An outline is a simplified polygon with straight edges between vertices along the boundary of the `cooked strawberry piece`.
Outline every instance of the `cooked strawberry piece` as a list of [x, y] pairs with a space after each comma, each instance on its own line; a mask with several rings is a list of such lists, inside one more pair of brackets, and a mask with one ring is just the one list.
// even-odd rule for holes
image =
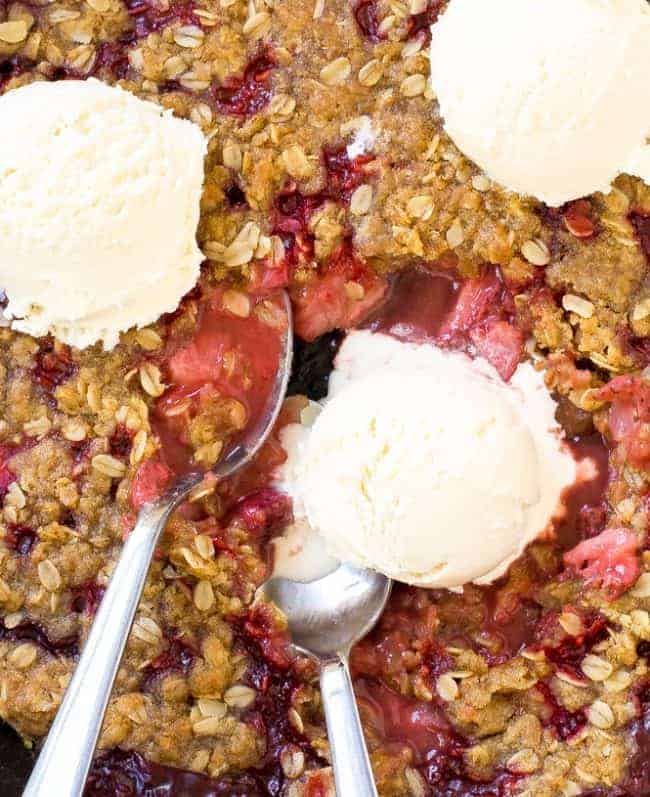
[[55, 342], [50, 338], [46, 338], [40, 341], [38, 352], [35, 357], [34, 379], [46, 392], [53, 392], [55, 388], [67, 380], [76, 372], [77, 365], [72, 361], [70, 347]]
[[221, 378], [224, 354], [233, 348], [235, 344], [231, 336], [214, 329], [207, 333], [196, 337], [190, 344], [176, 352], [168, 362], [168, 369], [172, 383], [189, 388], [193, 388], [208, 383], [217, 381]]
[[346, 239], [336, 252], [332, 254], [323, 274], [294, 294], [294, 327], [297, 335], [305, 340], [310, 341], [334, 329], [347, 329], [361, 322], [380, 302], [385, 295], [389, 285], [385, 279], [377, 275], [362, 261], [354, 254], [350, 240]]
[[155, 457], [143, 462], [138, 468], [134, 476], [131, 491], [130, 499], [133, 509], [137, 511], [145, 504], [161, 496], [170, 482], [172, 474], [168, 467]]
[[524, 338], [522, 331], [506, 321], [495, 320], [484, 324], [478, 325], [472, 329], [469, 336], [476, 349], [477, 354], [487, 360], [498, 372], [504, 381], [508, 381], [514, 373], [523, 356]]
[[[289, 263], [292, 257], [288, 254], [279, 261], [276, 261], [270, 257], [261, 262], [255, 262], [250, 265], [250, 281], [249, 288], [251, 292], [264, 294], [279, 289], [287, 288], [289, 283]], [[294, 244], [294, 240], [290, 239], [288, 245], [289, 250]]]
[[354, 12], [355, 19], [360, 29], [369, 41], [377, 43], [386, 37], [379, 29], [380, 22], [378, 14], [377, 4], [377, 0], [361, 0], [355, 5]]
[[459, 334], [467, 333], [477, 324], [484, 319], [499, 300], [503, 291], [503, 286], [494, 270], [490, 270], [482, 277], [465, 280], [462, 284], [453, 308], [439, 330], [438, 335], [441, 340], [450, 339]]
[[620, 400], [631, 400], [634, 404], [638, 419], [644, 421], [650, 421], [650, 384], [641, 378], [629, 374], [615, 377], [599, 390], [597, 396], [599, 400], [613, 402]]
[[650, 265], [650, 211], [635, 210], [630, 213], [630, 221], [637, 235], [641, 247]]
[[522, 358], [524, 341], [523, 333], [508, 320], [511, 298], [505, 286], [494, 269], [489, 269], [480, 277], [466, 280], [461, 285], [454, 306], [442, 323], [436, 336], [439, 343], [458, 349], [466, 349], [470, 343], [470, 353], [480, 356], [491, 363], [505, 381], [509, 380]]
[[567, 567], [576, 572], [589, 585], [602, 588], [610, 599], [615, 599], [636, 582], [640, 572], [638, 553], [639, 544], [635, 533], [621, 528], [609, 528], [602, 532], [597, 537], [580, 542], [576, 547], [564, 555], [564, 562]]
[[213, 89], [212, 96], [218, 111], [224, 114], [242, 117], [248, 117], [262, 110], [268, 103], [271, 97], [271, 89], [269, 85], [270, 73], [278, 65], [269, 47], [265, 47], [247, 65], [242, 76], [231, 80], [223, 86]]
[[362, 678], [356, 680], [355, 687], [364, 716], [369, 725], [388, 742], [400, 743], [412, 750], [418, 763], [436, 757], [452, 758], [462, 767], [462, 757], [466, 742], [455, 731], [440, 708], [434, 703], [424, 703], [402, 695], [373, 680]]
[[650, 384], [638, 377], [626, 375], [614, 378], [596, 393], [598, 399], [611, 402], [609, 414], [609, 426], [612, 439], [621, 445], [625, 458], [632, 466], [640, 468], [646, 467], [650, 461]]
[[580, 239], [588, 239], [594, 236], [596, 229], [596, 225], [593, 219], [593, 208], [591, 202], [585, 199], [581, 199], [568, 204], [563, 208], [562, 213], [565, 225], [571, 234]]
[[292, 521], [292, 502], [288, 496], [273, 489], [267, 488], [241, 499], [233, 508], [229, 517], [228, 523], [238, 523], [246, 527], [256, 540], [265, 541], [270, 537], [282, 531]]
[[637, 411], [633, 400], [617, 400], [611, 405], [609, 417], [609, 427], [611, 435], [614, 441], [621, 442], [629, 438], [639, 430], [640, 423]]
[[189, 339], [169, 339], [165, 366], [166, 380], [171, 385], [157, 401], [153, 421], [165, 453], [164, 460], [174, 471], [181, 472], [193, 466], [191, 446], [196, 450], [198, 445], [191, 435], [194, 422], [212, 424], [213, 438], [221, 440], [239, 434], [247, 424], [255, 422], [266, 409], [275, 381], [280, 358], [285, 314], [278, 296], [270, 294], [241, 294], [224, 286], [203, 297], [198, 307], [198, 317], [194, 335]]
[[[174, 353], [169, 360], [167, 365], [170, 377], [174, 385], [190, 391], [211, 383], [223, 391], [241, 396], [248, 376], [253, 378], [254, 386], [251, 390], [258, 391], [274, 377], [278, 362], [279, 340], [277, 335], [269, 334], [269, 327], [252, 314], [246, 317], [232, 315], [222, 304], [223, 291], [218, 290], [202, 306], [201, 316], [196, 334], [190, 343]], [[232, 354], [242, 357], [231, 374], [229, 362], [224, 361]], [[246, 369], [251, 369], [251, 373], [245, 374]], [[251, 297], [251, 306], [256, 298]]]

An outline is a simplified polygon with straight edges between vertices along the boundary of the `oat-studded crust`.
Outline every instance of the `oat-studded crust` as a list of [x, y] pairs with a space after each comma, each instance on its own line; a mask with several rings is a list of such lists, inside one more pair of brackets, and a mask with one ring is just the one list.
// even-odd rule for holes
[[[160, 457], [159, 408], [185, 413], [172, 355], [192, 344], [205, 304], [216, 290], [224, 312], [274, 327], [273, 308], [250, 301], [246, 288], [290, 283], [299, 330], [307, 339], [355, 321], [386, 291], [385, 275], [417, 263], [480, 280], [491, 263], [508, 295], [508, 317], [560, 400], [561, 419], [570, 436], [602, 432], [611, 446], [610, 479], [602, 505], [590, 508], [583, 536], [618, 529], [632, 549], [646, 545], [649, 418], [646, 399], [650, 325], [650, 187], [621, 176], [608, 196], [598, 195], [556, 211], [502, 191], [461, 155], [444, 133], [428, 83], [427, 28], [439, 11], [437, 0], [94, 0], [21, 3], [0, 2], [0, 84], [6, 92], [32, 81], [98, 76], [192, 119], [210, 137], [199, 239], [206, 258], [199, 290], [185, 300], [179, 312], [146, 329], [128, 332], [113, 352], [77, 351], [0, 328], [0, 611], [0, 714], [27, 738], [41, 737], [49, 726], [137, 505], [170, 476]], [[648, 741], [642, 719], [650, 710], [645, 684], [650, 637], [648, 574], [615, 599], [597, 580], [590, 586], [561, 564], [553, 547], [540, 542], [490, 597], [473, 587], [461, 597], [400, 588], [370, 643], [361, 644], [352, 659], [381, 795], [474, 794], [607, 794], [622, 781], [633, 795], [647, 794], [648, 776], [633, 752]], [[325, 731], [313, 672], [304, 662], [287, 660], [281, 617], [248, 611], [254, 590], [266, 572], [264, 540], [286, 516], [287, 506], [265, 490], [264, 475], [283, 454], [271, 440], [257, 474], [235, 485], [206, 484], [171, 522], [151, 572], [103, 729], [101, 747], [134, 751], [105, 757], [93, 776], [93, 794], [111, 793], [111, 769], [146, 767], [142, 759], [191, 770], [247, 794], [324, 794], [331, 787]], [[205, 465], [215, 461], [223, 442], [247, 422], [245, 403], [217, 391], [193, 413], [187, 440]], [[539, 629], [538, 641], [516, 655], [484, 621], [487, 610]], [[233, 352], [229, 375], [246, 371]], [[340, 297], [333, 310], [323, 304], [334, 288]], [[481, 782], [495, 784], [492, 792], [472, 791]]]

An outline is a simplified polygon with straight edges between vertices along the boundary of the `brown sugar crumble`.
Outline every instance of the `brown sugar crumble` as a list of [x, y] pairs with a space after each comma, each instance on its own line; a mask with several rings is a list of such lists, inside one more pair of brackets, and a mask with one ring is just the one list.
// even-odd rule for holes
[[[467, 587], [462, 595], [398, 586], [379, 625], [352, 653], [353, 673], [381, 797], [641, 796], [650, 794], [650, 554], [647, 543], [650, 475], [650, 187], [621, 176], [608, 196], [598, 194], [557, 210], [501, 190], [464, 157], [445, 135], [428, 80], [428, 29], [444, 4], [425, 0], [0, 0], [0, 90], [9, 91], [36, 80], [102, 79], [196, 122], [209, 139], [198, 241], [206, 257], [199, 285], [173, 314], [146, 328], [127, 332], [113, 351], [77, 350], [0, 328], [0, 715], [28, 741], [42, 738], [52, 721], [123, 543], [141, 504], [163, 491], [179, 461], [170, 437], [208, 468], [248, 422], [264, 355], [258, 346], [233, 347], [216, 363], [217, 340], [204, 332], [201, 319], [211, 312], [238, 330], [274, 330], [279, 322], [268, 292], [288, 285], [294, 304], [296, 333], [306, 340], [359, 323], [395, 286], [394, 273], [426, 275], [433, 302], [442, 290], [456, 310], [440, 342], [486, 357], [507, 379], [521, 359], [532, 358], [544, 371], [569, 440], [603, 466], [597, 491], [577, 496], [556, 540], [535, 542], [504, 579], [489, 588]], [[87, 795], [143, 795], [162, 785], [172, 794], [317, 796], [335, 794], [316, 674], [309, 661], [290, 657], [283, 618], [269, 606], [250, 606], [267, 572], [266, 544], [291, 518], [290, 501], [269, 487], [269, 474], [285, 455], [273, 436], [247, 472], [222, 484], [204, 483], [172, 518], [154, 560], [107, 714]], [[213, 386], [198, 402], [189, 388], [194, 377]], [[289, 399], [284, 421], [294, 418], [301, 401]]]

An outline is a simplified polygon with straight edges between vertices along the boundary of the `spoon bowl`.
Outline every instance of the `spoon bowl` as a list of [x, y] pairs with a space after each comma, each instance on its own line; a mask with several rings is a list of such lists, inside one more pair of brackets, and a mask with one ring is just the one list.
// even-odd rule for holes
[[352, 645], [368, 633], [380, 617], [390, 593], [391, 583], [387, 577], [376, 572], [357, 568], [343, 563], [329, 575], [309, 583], [300, 583], [284, 578], [272, 578], [260, 588], [260, 592], [279, 607], [286, 616], [293, 645], [304, 654], [326, 661], [349, 651]]

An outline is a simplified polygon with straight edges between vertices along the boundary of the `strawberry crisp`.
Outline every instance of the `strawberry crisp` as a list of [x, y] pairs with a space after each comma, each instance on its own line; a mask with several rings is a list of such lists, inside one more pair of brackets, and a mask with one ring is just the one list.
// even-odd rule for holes
[[[565, 497], [567, 513], [548, 537], [534, 543], [497, 584], [456, 593], [397, 586], [377, 629], [352, 652], [352, 670], [375, 774], [381, 797], [642, 796], [650, 794], [650, 187], [621, 176], [610, 194], [590, 196], [557, 210], [503, 191], [465, 159], [444, 133], [428, 80], [428, 37], [443, 0], [0, 0], [0, 91], [9, 91], [35, 80], [101, 78], [197, 123], [209, 139], [198, 241], [205, 256], [200, 282], [175, 312], [149, 327], [127, 332], [113, 351], [79, 350], [0, 328], [0, 715], [31, 745], [43, 737], [52, 721], [123, 543], [142, 504], [159, 494], [192, 457], [207, 468], [254, 417], [269, 377], [279, 318], [272, 291], [289, 287], [299, 343], [295, 388], [318, 399], [339, 333], [378, 312], [420, 331], [439, 345], [484, 357], [507, 381], [523, 359], [537, 364], [558, 404], [558, 419], [589, 479]], [[335, 794], [315, 668], [289, 651], [283, 618], [270, 606], [250, 607], [256, 589], [268, 573], [268, 541], [291, 521], [291, 501], [271, 488], [269, 475], [286, 457], [275, 434], [249, 469], [223, 484], [205, 482], [173, 516], [154, 560], [110, 704], [87, 790], [89, 796], [166, 794], [313, 797]], [[306, 398], [289, 398], [280, 424], [296, 419]]]

